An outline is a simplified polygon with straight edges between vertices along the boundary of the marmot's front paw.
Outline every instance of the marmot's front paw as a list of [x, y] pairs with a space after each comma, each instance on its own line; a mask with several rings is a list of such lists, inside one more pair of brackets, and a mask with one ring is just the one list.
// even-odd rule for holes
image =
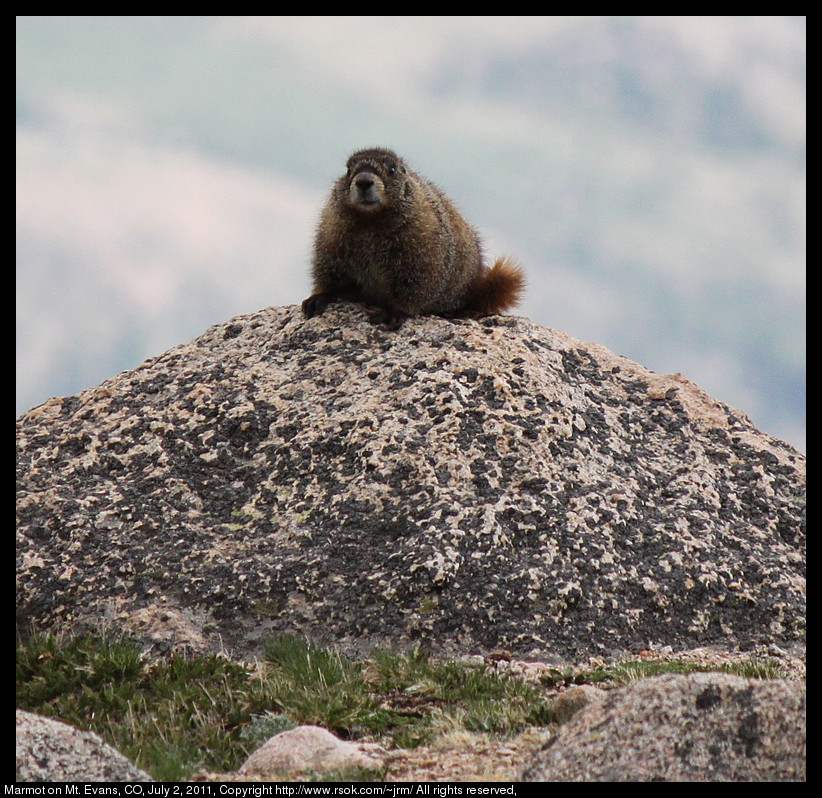
[[393, 311], [382, 308], [369, 314], [371, 322], [375, 324], [383, 323], [389, 330], [398, 330], [409, 316], [409, 315], [400, 311]]
[[302, 310], [305, 317], [310, 318], [322, 314], [331, 300], [327, 294], [318, 293], [311, 296], [302, 302]]

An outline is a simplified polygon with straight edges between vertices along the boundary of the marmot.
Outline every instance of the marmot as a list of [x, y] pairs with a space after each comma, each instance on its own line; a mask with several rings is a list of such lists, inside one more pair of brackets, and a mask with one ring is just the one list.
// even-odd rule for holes
[[422, 314], [449, 316], [482, 316], [496, 314], [516, 304], [524, 289], [525, 279], [521, 268], [512, 260], [500, 257], [490, 269], [484, 266], [480, 240], [476, 231], [468, 224], [448, 197], [436, 186], [411, 170], [397, 154], [387, 149], [367, 149], [354, 153], [347, 161], [347, 172], [336, 181], [321, 215], [315, 240], [312, 272], [314, 293], [301, 304], [306, 318], [321, 314], [329, 303], [342, 298], [379, 307], [371, 315], [372, 321], [386, 323], [389, 328], [398, 329], [407, 317]]

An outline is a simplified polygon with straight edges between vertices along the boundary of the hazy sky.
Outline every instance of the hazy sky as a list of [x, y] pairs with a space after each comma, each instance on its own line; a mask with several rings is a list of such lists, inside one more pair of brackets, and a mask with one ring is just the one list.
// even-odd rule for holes
[[489, 254], [516, 254], [529, 271], [530, 290], [520, 312], [538, 322], [605, 345], [657, 371], [682, 372], [715, 396], [745, 411], [765, 430], [804, 447], [804, 243], [805, 37], [801, 17], [17, 17], [17, 331], [18, 413], [52, 395], [77, 392], [230, 318], [265, 306], [297, 303], [306, 296], [312, 231], [325, 194], [353, 148], [390, 145], [451, 193], [488, 242]]

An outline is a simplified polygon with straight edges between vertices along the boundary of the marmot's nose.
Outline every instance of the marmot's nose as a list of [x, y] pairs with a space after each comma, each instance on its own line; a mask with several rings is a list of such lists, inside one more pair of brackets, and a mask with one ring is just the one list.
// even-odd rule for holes
[[373, 176], [367, 173], [356, 175], [354, 182], [359, 190], [364, 193], [371, 189], [375, 181]]

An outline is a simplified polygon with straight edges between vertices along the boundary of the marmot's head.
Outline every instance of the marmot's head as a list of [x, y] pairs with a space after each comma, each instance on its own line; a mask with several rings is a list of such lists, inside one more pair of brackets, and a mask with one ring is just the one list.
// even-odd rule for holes
[[379, 213], [402, 197], [405, 191], [407, 168], [402, 159], [390, 150], [377, 148], [358, 151], [348, 159], [346, 174], [337, 181], [335, 191], [347, 207], [363, 215], [374, 215]]

